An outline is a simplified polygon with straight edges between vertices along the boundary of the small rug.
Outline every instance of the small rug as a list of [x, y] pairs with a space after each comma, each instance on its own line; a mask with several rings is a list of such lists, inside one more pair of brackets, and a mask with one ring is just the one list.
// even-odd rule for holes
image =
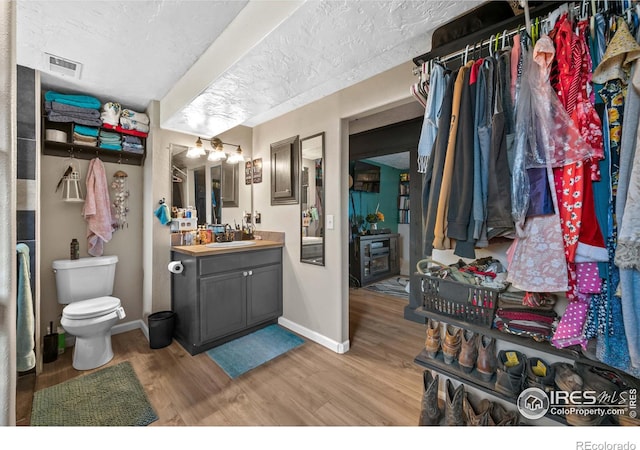
[[159, 419], [147, 398], [145, 392], [129, 362], [123, 362], [77, 378], [69, 380], [34, 393], [31, 420], [31, 426], [145, 426]]
[[303, 344], [306, 341], [275, 323], [266, 327], [207, 351], [207, 355], [217, 364], [233, 379]]
[[383, 280], [366, 286], [363, 288], [387, 295], [390, 295], [402, 298], [408, 300], [409, 298], [409, 293], [405, 290], [405, 286], [410, 281], [404, 277], [400, 277], [396, 276], [388, 279]]

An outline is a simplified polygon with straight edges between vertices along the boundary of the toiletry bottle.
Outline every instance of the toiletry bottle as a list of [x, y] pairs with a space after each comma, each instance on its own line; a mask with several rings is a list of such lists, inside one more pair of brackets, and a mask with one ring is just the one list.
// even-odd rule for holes
[[75, 260], [79, 259], [79, 243], [77, 239], [73, 238], [70, 245], [70, 258], [71, 260]]

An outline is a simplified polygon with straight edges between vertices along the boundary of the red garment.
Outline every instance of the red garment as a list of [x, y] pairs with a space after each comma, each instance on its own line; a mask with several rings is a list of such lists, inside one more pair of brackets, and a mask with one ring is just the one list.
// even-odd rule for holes
[[103, 123], [102, 128], [114, 130], [120, 133], [125, 134], [131, 135], [144, 138], [148, 137], [148, 133], [141, 132], [136, 130], [126, 129], [122, 128], [120, 125], [114, 126], [112, 125], [107, 123]]

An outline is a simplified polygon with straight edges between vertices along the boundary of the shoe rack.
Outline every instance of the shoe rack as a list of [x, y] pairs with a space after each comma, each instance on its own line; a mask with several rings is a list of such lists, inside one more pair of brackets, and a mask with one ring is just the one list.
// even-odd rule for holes
[[[550, 363], [562, 361], [589, 366], [599, 367], [606, 370], [613, 370], [609, 365], [586, 358], [578, 351], [571, 348], [559, 349], [546, 342], [539, 342], [531, 338], [502, 332], [491, 327], [491, 321], [482, 320], [468, 321], [460, 319], [460, 308], [452, 307], [440, 308], [444, 313], [434, 311], [432, 299], [425, 292], [423, 305], [415, 310], [416, 314], [426, 318], [429, 325], [429, 319], [443, 324], [445, 331], [447, 324], [466, 330], [495, 339], [503, 347], [513, 344], [528, 358], [536, 356], [540, 356]], [[414, 360], [416, 364], [458, 381], [493, 398], [499, 399], [515, 406], [517, 401], [517, 395], [511, 397], [495, 390], [496, 378], [495, 372], [488, 380], [481, 377], [475, 367], [469, 372], [465, 372], [460, 366], [456, 357], [449, 365], [445, 361], [441, 348], [433, 358], [424, 347]], [[545, 418], [562, 425], [571, 425], [564, 416], [553, 415], [548, 413]], [[442, 342], [445, 334], [441, 329]], [[426, 286], [422, 282], [420, 286]]]

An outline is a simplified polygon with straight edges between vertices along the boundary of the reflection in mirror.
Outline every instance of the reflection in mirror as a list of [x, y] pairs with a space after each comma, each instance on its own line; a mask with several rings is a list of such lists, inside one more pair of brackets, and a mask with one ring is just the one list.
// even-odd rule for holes
[[324, 228], [325, 224], [324, 199], [324, 132], [302, 139], [301, 140], [301, 179], [301, 262], [319, 265], [324, 265]]

